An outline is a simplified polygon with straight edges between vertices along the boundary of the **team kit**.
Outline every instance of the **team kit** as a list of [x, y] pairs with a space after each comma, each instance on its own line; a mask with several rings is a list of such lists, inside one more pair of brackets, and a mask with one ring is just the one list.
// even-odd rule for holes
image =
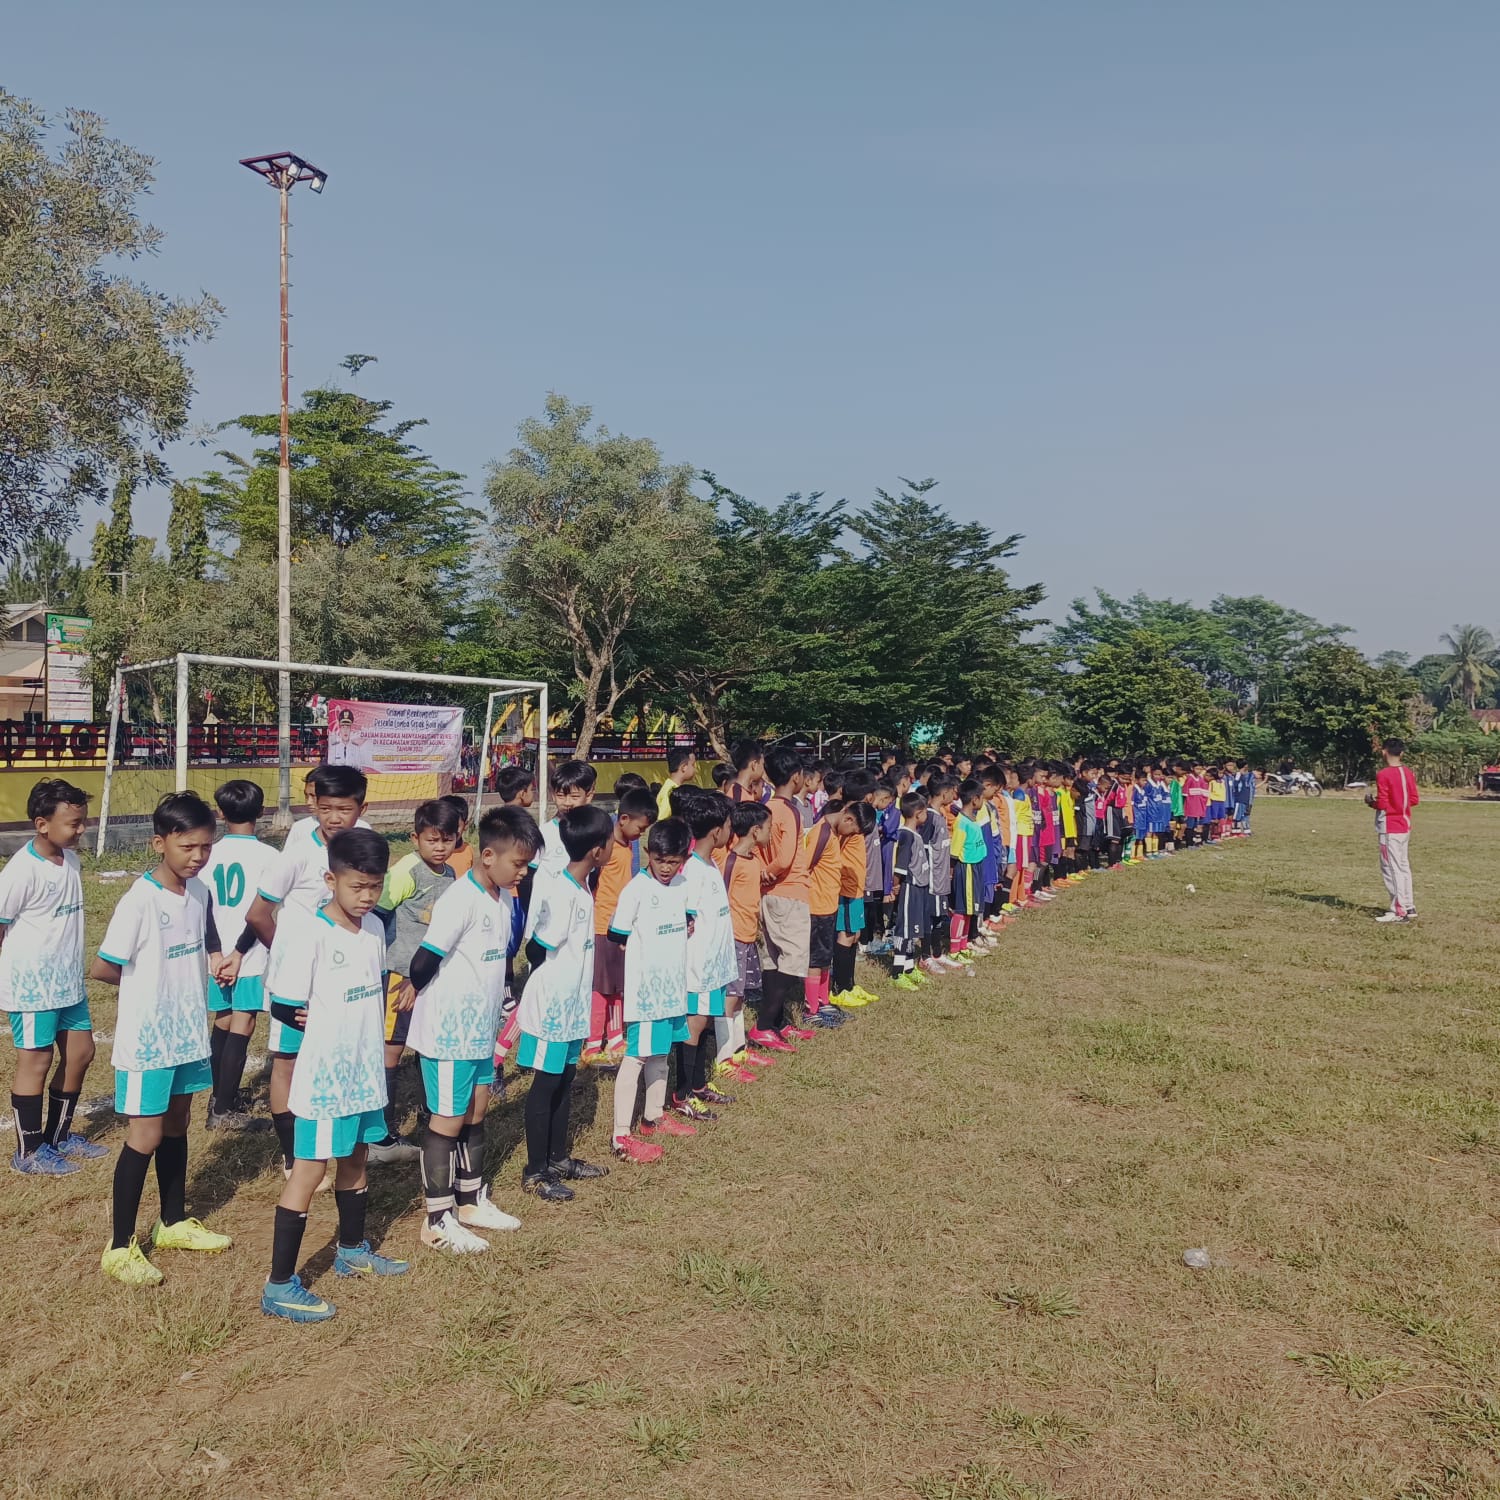
[[[308, 809], [279, 850], [259, 837], [264, 792], [252, 780], [226, 780], [211, 805], [192, 791], [166, 795], [152, 814], [153, 867], [123, 892], [91, 963], [86, 957], [81, 842], [88, 795], [62, 779], [38, 781], [27, 802], [33, 837], [0, 871], [0, 999], [18, 1053], [12, 1090], [17, 1172], [51, 1178], [85, 1171], [110, 1150], [71, 1128], [95, 1047], [85, 977], [119, 991], [111, 1059], [124, 1135], [116, 1154], [103, 1274], [132, 1287], [161, 1284], [163, 1251], [226, 1252], [232, 1238], [187, 1213], [188, 1134], [196, 1097], [206, 1093], [209, 1130], [275, 1134], [283, 1170], [261, 1310], [296, 1324], [328, 1320], [336, 1307], [298, 1274], [313, 1201], [331, 1187], [337, 1226], [332, 1271], [340, 1279], [402, 1277], [412, 1263], [373, 1247], [365, 1231], [369, 1168], [416, 1163], [425, 1199], [417, 1243], [434, 1254], [477, 1255], [521, 1222], [492, 1201], [484, 1173], [486, 1116], [509, 1067], [531, 1073], [524, 1102], [524, 1192], [560, 1205], [609, 1169], [572, 1154], [571, 1094], [581, 1066], [614, 1073], [611, 1149], [616, 1163], [651, 1167], [735, 1103], [737, 1094], [878, 998], [855, 980], [857, 959], [886, 960], [896, 990], [968, 973], [995, 951], [1006, 926], [1088, 878], [1248, 833], [1256, 782], [1248, 767], [943, 758], [844, 768], [809, 763], [794, 749], [743, 741], [703, 788], [691, 750], [672, 750], [660, 788], [629, 772], [616, 781], [614, 815], [594, 803], [596, 770], [583, 761], [563, 761], [551, 775], [555, 816], [537, 826], [535, 777], [517, 765], [498, 773], [500, 801], [470, 831], [467, 799], [441, 796], [416, 807], [408, 852], [392, 863], [389, 839], [365, 822], [366, 776], [356, 766], [321, 764], [305, 780]], [[260, 1018], [267, 1019], [268, 1113], [248, 1108], [241, 1088]], [[416, 1140], [401, 1137], [396, 1083], [412, 1057], [419, 1080]], [[143, 1243], [137, 1222], [153, 1162], [160, 1210]]]

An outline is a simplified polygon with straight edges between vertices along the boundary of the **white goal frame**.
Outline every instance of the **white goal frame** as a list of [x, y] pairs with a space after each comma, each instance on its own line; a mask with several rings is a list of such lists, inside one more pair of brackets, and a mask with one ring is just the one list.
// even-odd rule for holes
[[[499, 679], [341, 665], [293, 662], [187, 653], [148, 662], [119, 664], [113, 676], [105, 772], [96, 839], [96, 856], [104, 853], [115, 770], [123, 686], [127, 676], [175, 666], [175, 791], [188, 789], [190, 726], [189, 669], [194, 665], [262, 670], [273, 673], [296, 673], [490, 689], [485, 735], [476, 787], [476, 805], [482, 807], [483, 781], [488, 769], [489, 726], [496, 696], [535, 694], [538, 702], [537, 803], [545, 816], [547, 790], [549, 687], [546, 682]], [[277, 769], [290, 775], [290, 745], [283, 740]]]

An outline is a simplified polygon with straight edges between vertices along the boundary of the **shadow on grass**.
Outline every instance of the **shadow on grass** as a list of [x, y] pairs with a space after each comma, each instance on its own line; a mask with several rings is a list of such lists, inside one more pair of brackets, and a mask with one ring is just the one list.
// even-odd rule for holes
[[1353, 901], [1333, 893], [1298, 891], [1283, 887], [1273, 887], [1268, 890], [1268, 895], [1297, 900], [1309, 904], [1314, 904], [1359, 915], [1377, 915], [1387, 909], [1383, 906], [1376, 906], [1363, 902]]

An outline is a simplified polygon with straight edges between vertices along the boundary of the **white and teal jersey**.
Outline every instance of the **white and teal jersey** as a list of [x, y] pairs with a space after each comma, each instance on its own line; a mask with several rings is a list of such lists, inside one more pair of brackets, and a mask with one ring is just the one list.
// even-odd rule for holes
[[[305, 816], [293, 823], [284, 840], [282, 848], [283, 854], [309, 841], [314, 833], [320, 832], [317, 818], [313, 816]], [[372, 827], [365, 819], [361, 818], [356, 821], [355, 827], [366, 829]]]
[[555, 817], [541, 824], [542, 846], [532, 861], [532, 868], [551, 876], [560, 876], [566, 869], [569, 859], [560, 835], [560, 820]]
[[313, 917], [297, 919], [277, 968], [273, 1001], [306, 1008], [307, 1016], [289, 1094], [289, 1107], [300, 1119], [332, 1119], [384, 1108], [386, 1100], [384, 1069], [384, 927], [378, 918], [367, 914], [356, 932], [334, 922], [324, 908]]
[[272, 996], [280, 993], [277, 977], [279, 963], [303, 917], [316, 914], [332, 898], [326, 880], [328, 870], [327, 847], [315, 820], [302, 820], [313, 824], [310, 833], [294, 842], [289, 836], [287, 845], [262, 874], [257, 893], [278, 907], [277, 929], [266, 967], [266, 992]]
[[442, 960], [437, 974], [416, 997], [407, 1040], [410, 1047], [426, 1059], [457, 1061], [492, 1058], [499, 1029], [504, 992], [507, 951], [511, 930], [511, 898], [507, 892], [488, 893], [470, 870], [462, 879], [451, 882], [435, 902], [422, 945]]
[[565, 867], [556, 877], [540, 873], [535, 882], [523, 940], [535, 939], [548, 953], [546, 960], [528, 976], [519, 1006], [519, 1029], [544, 1041], [568, 1042], [587, 1038], [590, 1020], [595, 942], [592, 898]]
[[65, 849], [58, 865], [40, 855], [30, 841], [0, 871], [0, 924], [5, 934], [0, 949], [0, 1011], [23, 1013], [65, 1009], [84, 999], [84, 920], [80, 862], [76, 853]]
[[98, 955], [121, 969], [112, 1061], [116, 1070], [141, 1071], [178, 1067], [209, 1056], [207, 939], [211, 922], [209, 890], [196, 878], [188, 880], [181, 896], [167, 890], [149, 873], [133, 883], [116, 906]]
[[686, 862], [682, 874], [687, 887], [687, 909], [694, 917], [694, 929], [688, 936], [686, 946], [686, 989], [688, 993], [701, 994], [724, 988], [738, 973], [731, 912], [723, 876], [713, 863], [694, 854]]
[[[208, 887], [213, 897], [216, 929], [224, 952], [232, 953], [244, 930], [246, 915], [263, 882], [280, 856], [274, 848], [252, 835], [225, 834], [214, 846], [208, 861], [197, 878]], [[240, 976], [247, 979], [265, 974], [268, 956], [265, 946], [258, 942], [242, 957]]]
[[665, 1020], [687, 1013], [686, 953], [687, 945], [688, 884], [681, 872], [666, 886], [643, 868], [626, 886], [610, 924], [611, 930], [626, 935], [624, 1017], [627, 1023]]

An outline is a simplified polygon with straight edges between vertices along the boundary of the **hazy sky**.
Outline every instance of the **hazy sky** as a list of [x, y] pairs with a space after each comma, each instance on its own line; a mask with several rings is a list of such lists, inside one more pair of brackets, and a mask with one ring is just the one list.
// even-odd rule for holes
[[[1500, 404], [1500, 198], [1493, 166], [1500, 143], [1500, 8], [1490, 0], [1211, 3], [825, 0], [735, 6], [678, 0], [436, 4], [57, 2], [8, 15], [1, 83], [49, 108], [87, 106], [161, 164], [151, 214], [168, 240], [145, 274], [163, 290], [212, 290], [229, 310], [222, 332], [194, 355], [200, 423], [274, 406], [276, 387], [275, 194], [235, 163], [242, 155], [292, 148], [329, 171], [327, 193], [294, 198], [294, 388], [331, 378], [348, 351], [378, 354], [359, 386], [429, 418], [430, 451], [473, 482], [553, 388], [759, 500], [817, 488], [859, 503], [900, 476], [935, 476], [952, 511], [1026, 536], [1015, 574], [1047, 584], [1050, 614], [1092, 587], [1192, 597], [1258, 592], [1356, 628], [1363, 647], [1424, 652], [1457, 620], [1500, 625], [1494, 585]], [[141, 528], [160, 526], [160, 498], [142, 504]], [[188, 474], [208, 456], [188, 448], [174, 462]]]

